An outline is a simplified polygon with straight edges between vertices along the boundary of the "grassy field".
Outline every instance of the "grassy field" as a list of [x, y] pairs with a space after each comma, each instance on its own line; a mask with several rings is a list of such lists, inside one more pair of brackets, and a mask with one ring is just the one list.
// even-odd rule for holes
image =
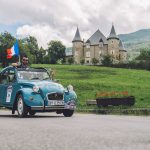
[[31, 66], [36, 67], [40, 67], [51, 68], [56, 70], [56, 74], [55, 78], [60, 80], [60, 84], [61, 83], [65, 86], [69, 85], [69, 84], [73, 85], [76, 92], [77, 92], [78, 98], [78, 106], [79, 108], [84, 107], [82, 106], [87, 107], [86, 105], [86, 101], [88, 100], [95, 99], [97, 93], [102, 93], [102, 92], [110, 94], [110, 93], [115, 92], [121, 93], [125, 91], [127, 91], [129, 95], [135, 96], [136, 100], [135, 107], [150, 107], [150, 71], [139, 70], [123, 69], [114, 68], [102, 67], [91, 66], [69, 65], [35, 65], [37, 64]]

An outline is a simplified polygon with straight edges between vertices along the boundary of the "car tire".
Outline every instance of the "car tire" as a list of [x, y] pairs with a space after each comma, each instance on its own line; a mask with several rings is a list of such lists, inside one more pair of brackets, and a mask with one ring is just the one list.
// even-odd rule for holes
[[27, 116], [28, 110], [28, 109], [23, 100], [23, 96], [20, 94], [17, 99], [17, 107], [18, 117], [22, 118]]
[[63, 109], [63, 115], [66, 117], [71, 117], [73, 115], [74, 111], [74, 110], [65, 109], [64, 111]]
[[33, 116], [37, 113], [34, 111], [30, 110], [29, 113], [30, 116]]

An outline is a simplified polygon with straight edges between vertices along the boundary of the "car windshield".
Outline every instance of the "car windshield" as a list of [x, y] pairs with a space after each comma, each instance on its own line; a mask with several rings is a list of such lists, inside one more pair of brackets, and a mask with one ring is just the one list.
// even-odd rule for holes
[[24, 80], [45, 80], [50, 79], [50, 78], [46, 70], [44, 69], [18, 69], [17, 74], [18, 74], [18, 78]]

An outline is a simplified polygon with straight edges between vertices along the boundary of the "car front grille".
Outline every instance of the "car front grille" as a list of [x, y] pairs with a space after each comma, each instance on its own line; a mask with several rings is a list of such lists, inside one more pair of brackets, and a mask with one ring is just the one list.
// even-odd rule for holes
[[49, 93], [47, 96], [48, 100], [63, 100], [63, 93]]

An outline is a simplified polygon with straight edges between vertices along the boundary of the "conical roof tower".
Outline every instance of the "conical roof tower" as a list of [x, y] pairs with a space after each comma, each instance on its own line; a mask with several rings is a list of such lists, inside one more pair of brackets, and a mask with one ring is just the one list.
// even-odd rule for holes
[[82, 42], [80, 34], [78, 27], [77, 28], [77, 29], [74, 37], [72, 42]]
[[119, 38], [116, 34], [115, 29], [113, 24], [111, 30], [109, 37], [106, 39], [118, 39], [119, 41]]

